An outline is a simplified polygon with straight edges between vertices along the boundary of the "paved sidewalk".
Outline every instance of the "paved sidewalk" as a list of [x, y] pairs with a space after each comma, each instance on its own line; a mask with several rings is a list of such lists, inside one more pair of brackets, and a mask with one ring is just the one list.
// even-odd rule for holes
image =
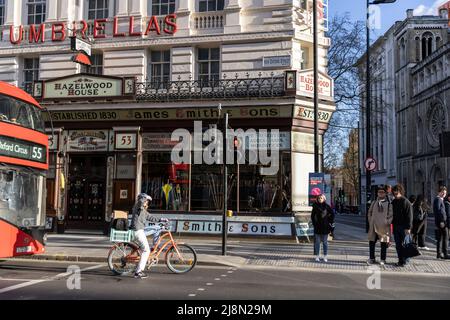
[[[322, 272], [326, 271], [347, 272], [367, 272], [368, 246], [365, 231], [355, 225], [338, 223], [335, 236], [335, 241], [330, 242], [328, 263], [316, 263], [313, 258], [313, 243], [298, 243], [294, 240], [250, 239], [228, 239], [228, 253], [226, 257], [221, 256], [221, 238], [175, 237], [179, 240], [187, 242], [195, 248], [198, 254], [199, 265], [223, 265], [241, 268], [296, 268]], [[100, 235], [72, 234], [50, 235], [45, 254], [31, 258], [36, 259], [90, 262], [106, 262], [108, 251], [111, 246], [108, 238]], [[430, 251], [424, 251], [422, 256], [413, 259], [411, 264], [403, 268], [399, 268], [394, 265], [397, 260], [394, 246], [388, 249], [388, 264], [382, 269], [385, 273], [432, 275], [450, 277], [450, 260], [444, 261], [435, 259], [435, 247], [429, 242]]]

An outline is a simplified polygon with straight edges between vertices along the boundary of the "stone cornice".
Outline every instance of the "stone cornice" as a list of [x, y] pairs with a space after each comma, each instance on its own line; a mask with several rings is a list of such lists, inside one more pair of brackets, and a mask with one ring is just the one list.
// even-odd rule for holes
[[[148, 39], [137, 39], [126, 41], [121, 41], [116, 38], [112, 38], [108, 41], [104, 41], [97, 43], [92, 46], [93, 49], [119, 49], [123, 48], [124, 50], [149, 48], [149, 46], [160, 45], [178, 46], [182, 45], [186, 46], [214, 42], [224, 42], [249, 41], [253, 42], [258, 40], [265, 41], [276, 40], [281, 38], [290, 39], [294, 38], [294, 30], [285, 30], [287, 31], [265, 32], [261, 32], [234, 34], [214, 35], [203, 35], [191, 37], [163, 37]], [[23, 46], [16, 48], [10, 46], [6, 47], [0, 47], [0, 56], [8, 56], [33, 53], [31, 54], [70, 52], [70, 43], [66, 40], [65, 44], [51, 45], [34, 45]]]

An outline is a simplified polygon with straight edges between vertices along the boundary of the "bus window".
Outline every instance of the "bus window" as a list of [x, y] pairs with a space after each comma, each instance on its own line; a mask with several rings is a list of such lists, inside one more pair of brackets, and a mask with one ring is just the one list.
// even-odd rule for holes
[[44, 211], [44, 199], [45, 193], [43, 192], [44, 188], [45, 178], [37, 173], [0, 168], [0, 218], [1, 218], [19, 227], [32, 227], [41, 225], [45, 218]]
[[46, 130], [45, 129], [41, 114], [41, 110], [34, 106], [7, 96], [0, 95], [0, 121], [7, 122], [19, 125], [28, 128], [42, 132]]

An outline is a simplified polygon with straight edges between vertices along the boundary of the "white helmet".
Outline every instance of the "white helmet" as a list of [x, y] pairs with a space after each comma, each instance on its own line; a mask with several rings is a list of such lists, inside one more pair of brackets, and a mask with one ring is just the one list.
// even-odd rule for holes
[[148, 201], [152, 201], [152, 200], [151, 196], [150, 196], [145, 193], [142, 193], [138, 195], [138, 200], [142, 201], [146, 200]]

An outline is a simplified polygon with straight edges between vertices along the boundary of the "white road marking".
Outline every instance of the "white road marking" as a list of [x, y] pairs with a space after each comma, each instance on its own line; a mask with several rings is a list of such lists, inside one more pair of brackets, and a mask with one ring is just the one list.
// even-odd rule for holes
[[222, 279], [218, 278], [213, 279], [216, 281], [220, 281]]
[[201, 291], [205, 291], [205, 289], [203, 288], [199, 288], [196, 290]]
[[187, 296], [191, 297], [195, 297], [197, 295], [195, 294], [190, 294]]
[[18, 279], [8, 278], [4, 278], [0, 277], [0, 281], [4, 281], [21, 282], [25, 282], [36, 281], [36, 279], [22, 279], [16, 278]]
[[222, 277], [226, 277], [228, 276], [224, 274], [222, 275], [220, 276]]
[[205, 285], [210, 286], [214, 285], [212, 284], [214, 283], [208, 283]]
[[232, 274], [234, 272], [232, 271], [228, 271], [229, 274]]
[[[38, 280], [31, 280], [27, 282], [20, 284], [0, 289], [0, 294], [1, 294], [19, 289], [37, 284], [45, 282], [48, 282], [61, 279], [62, 278], [72, 275], [72, 273], [67, 272], [65, 273], [59, 274], [55, 276], [44, 279]], [[104, 266], [105, 265], [95, 265], [97, 266], [93, 266], [83, 269], [79, 271], [83, 272], [100, 268]]]

